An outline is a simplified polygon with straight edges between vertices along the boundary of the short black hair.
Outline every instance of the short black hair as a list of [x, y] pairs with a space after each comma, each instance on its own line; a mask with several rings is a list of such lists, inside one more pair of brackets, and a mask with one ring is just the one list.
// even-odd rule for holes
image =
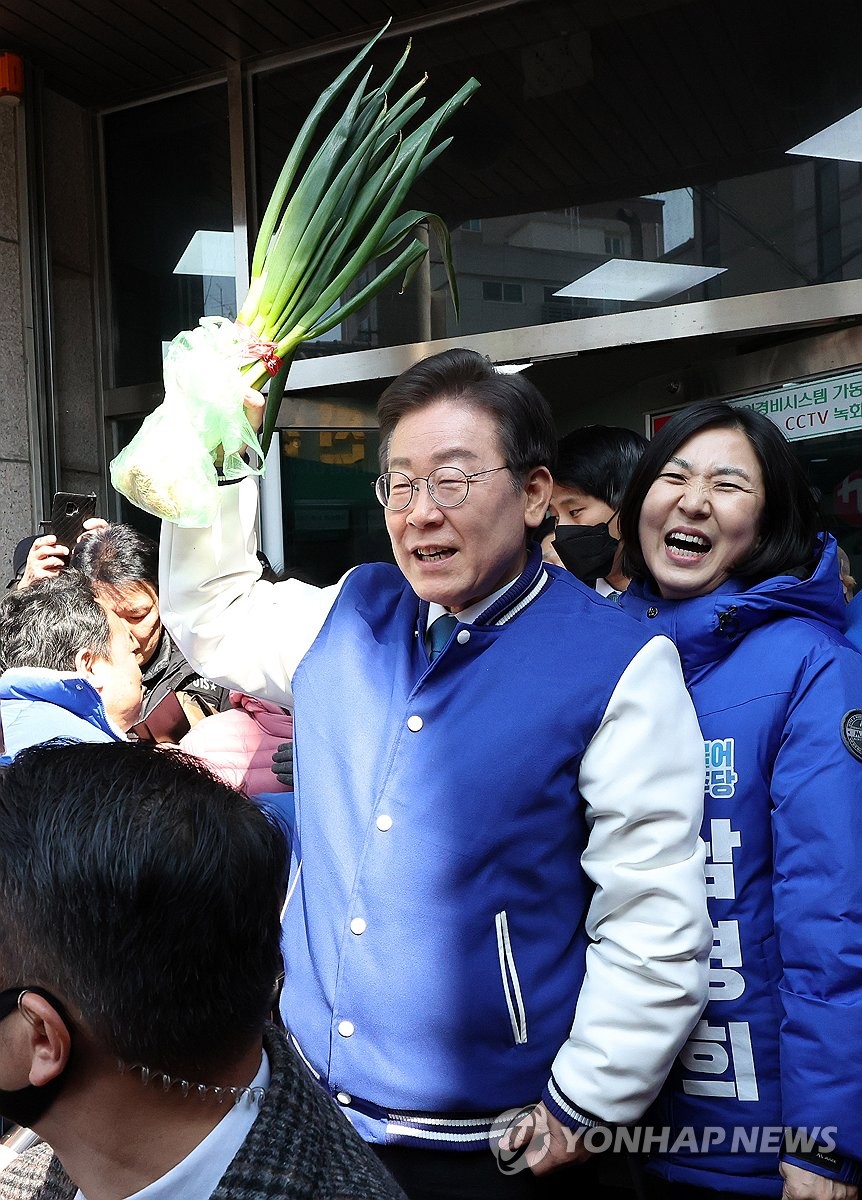
[[720, 401], [705, 401], [679, 410], [657, 433], [635, 469], [621, 506], [619, 521], [624, 547], [623, 570], [630, 576], [655, 583], [646, 565], [639, 540], [639, 523], [642, 506], [650, 487], [682, 444], [697, 433], [714, 428], [737, 429], [746, 436], [758, 460], [764, 482], [764, 508], [759, 527], [759, 539], [748, 558], [734, 567], [733, 574], [749, 586], [777, 575], [809, 576], [823, 550], [818, 536], [822, 528], [817, 499], [803, 469], [780, 430], [763, 415], [754, 410], [729, 405]]
[[156, 542], [130, 525], [114, 524], [89, 533], [78, 542], [72, 552], [70, 563], [84, 574], [97, 586], [113, 592], [121, 592], [129, 585], [144, 584], [158, 592], [159, 548]]
[[498, 372], [487, 358], [472, 350], [455, 348], [430, 356], [404, 371], [385, 390], [378, 403], [381, 470], [388, 470], [389, 448], [394, 429], [403, 416], [442, 400], [456, 400], [489, 413], [495, 422], [506, 464], [518, 483], [536, 466], [552, 466], [556, 448], [556, 432], [549, 405], [537, 388], [519, 372], [510, 374]]
[[52, 578], [40, 580], [25, 588], [8, 591], [0, 602], [0, 671], [12, 668], [35, 667], [61, 671], [75, 671], [75, 655], [81, 648], [88, 648], [101, 658], [110, 659], [111, 634], [107, 616], [87, 579], [77, 571], [69, 569]]
[[258, 1038], [271, 1006], [280, 965], [280, 915], [286, 855], [284, 837], [248, 799], [209, 773], [200, 763], [178, 751], [131, 743], [93, 744], [50, 743], [21, 752], [0, 775], [0, 989], [20, 983], [42, 985], [82, 1019], [100, 1046], [126, 1063], [204, 1083], [213, 1070], [232, 1065]]
[[616, 511], [636, 465], [648, 445], [647, 439], [637, 432], [624, 428], [596, 424], [575, 429], [559, 440], [553, 474], [556, 483], [576, 487], [584, 493], [600, 500]]

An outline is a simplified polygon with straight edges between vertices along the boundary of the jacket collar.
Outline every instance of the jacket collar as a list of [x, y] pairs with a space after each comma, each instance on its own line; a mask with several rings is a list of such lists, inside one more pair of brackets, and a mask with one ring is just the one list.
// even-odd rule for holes
[[[500, 594], [473, 619], [472, 624], [486, 627], [504, 625], [524, 609], [542, 592], [549, 582], [549, 576], [544, 567], [541, 546], [539, 542], [530, 542], [528, 560], [524, 570], [513, 583]], [[425, 600], [420, 600], [418, 626], [422, 637], [427, 627], [429, 603]]]
[[657, 633], [664, 633], [674, 642], [685, 667], [701, 666], [725, 657], [739, 640], [753, 630], [784, 616], [802, 619], [840, 632], [846, 624], [846, 610], [838, 571], [835, 539], [828, 535], [823, 540], [823, 552], [814, 570], [804, 580], [790, 575], [775, 576], [749, 587], [741, 580], [731, 578], [706, 595], [680, 600], [664, 599], [643, 581], [633, 581], [623, 596], [622, 607]]

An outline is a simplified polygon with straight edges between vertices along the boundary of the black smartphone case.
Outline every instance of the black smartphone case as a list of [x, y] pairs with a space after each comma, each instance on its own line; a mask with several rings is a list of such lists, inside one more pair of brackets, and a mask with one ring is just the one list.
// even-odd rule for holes
[[47, 531], [56, 535], [58, 544], [66, 546], [71, 553], [78, 538], [83, 531], [83, 522], [95, 515], [97, 498], [95, 493], [85, 494], [58, 492], [53, 497], [50, 526]]

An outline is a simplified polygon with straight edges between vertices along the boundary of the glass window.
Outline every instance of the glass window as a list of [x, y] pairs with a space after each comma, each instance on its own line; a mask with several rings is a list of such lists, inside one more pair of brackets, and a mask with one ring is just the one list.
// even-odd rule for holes
[[284, 520], [284, 571], [321, 586], [334, 583], [351, 567], [361, 562], [393, 561], [383, 510], [374, 496], [373, 485], [379, 473], [378, 458], [379, 436], [378, 430], [303, 430], [280, 430], [281, 454], [281, 474]]
[[226, 86], [218, 85], [108, 114], [103, 118], [109, 271], [112, 314], [113, 387], [150, 383], [161, 377], [163, 349], [181, 330], [195, 327], [201, 315], [236, 315], [236, 299], [227, 98]]
[[815, 438], [793, 443], [793, 451], [805, 467], [818, 496], [827, 527], [850, 558], [854, 577], [862, 586], [862, 431], [855, 430], [821, 438]]
[[508, 283], [500, 281], [486, 281], [482, 283], [483, 301], [514, 303], [520, 304], [524, 302], [523, 287], [520, 283]]
[[[446, 128], [453, 144], [418, 182], [407, 204], [441, 214], [450, 226], [461, 301], [457, 319], [433, 236], [429, 270], [399, 296], [397, 285], [338, 327], [327, 353], [483, 332], [609, 312], [785, 289], [862, 277], [862, 187], [858, 163], [816, 160], [787, 154], [800, 140], [858, 108], [857, 70], [839, 30], [847, 2], [821, 10], [816, 23], [771, 1], [772, 19], [759, 17], [760, 5], [721, 7], [707, 0], [661, 5], [594, 5], [588, 17], [552, 0], [537, 0], [417, 34], [403, 79], [409, 84], [428, 70], [428, 110], [475, 74], [483, 86]], [[346, 60], [345, 55], [265, 71], [254, 77], [258, 206], [261, 211], [308, 105]], [[404, 42], [391, 38], [374, 51], [374, 70], [381, 79]], [[829, 87], [814, 86], [811, 62]]]

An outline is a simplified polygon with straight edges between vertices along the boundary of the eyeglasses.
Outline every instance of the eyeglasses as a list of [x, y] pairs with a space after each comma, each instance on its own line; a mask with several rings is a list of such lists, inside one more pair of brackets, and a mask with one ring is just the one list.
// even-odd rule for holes
[[468, 474], [456, 467], [442, 466], [435, 469], [426, 477], [411, 477], [399, 471], [390, 471], [379, 476], [374, 485], [376, 496], [381, 505], [389, 511], [403, 511], [409, 507], [418, 493], [418, 483], [424, 480], [431, 498], [437, 506], [447, 508], [455, 507], [463, 503], [467, 498], [471, 481], [483, 475], [508, 469], [508, 464]]

